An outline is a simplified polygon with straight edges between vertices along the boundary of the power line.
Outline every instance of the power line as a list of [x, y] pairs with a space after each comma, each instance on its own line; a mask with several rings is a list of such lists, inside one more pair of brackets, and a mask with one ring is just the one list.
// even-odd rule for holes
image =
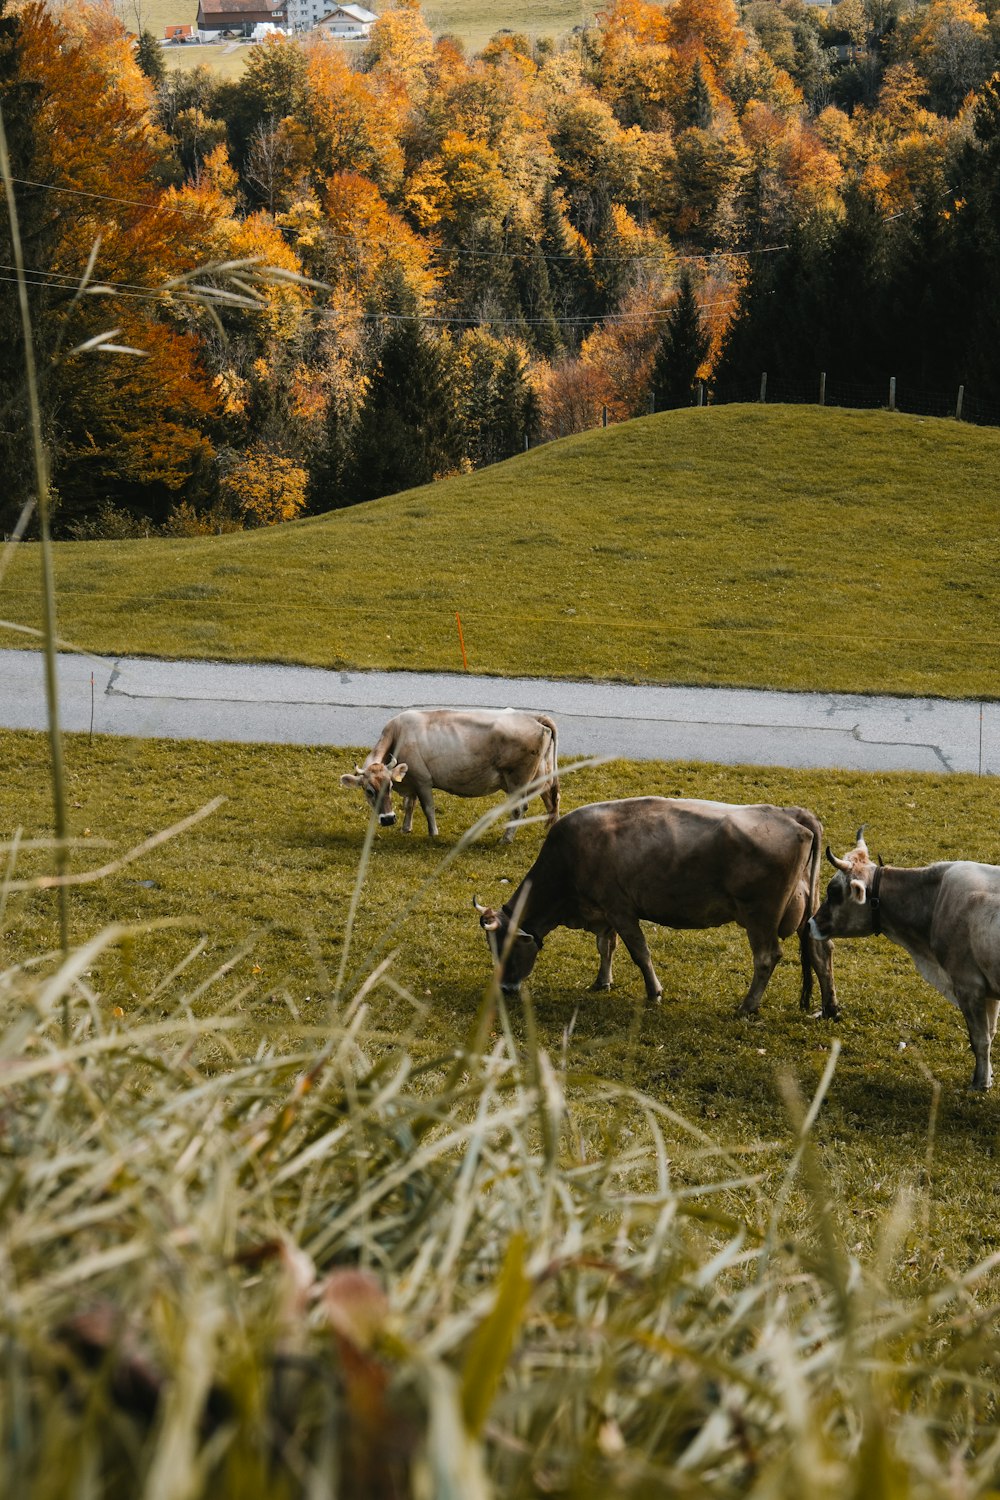
[[[165, 212], [204, 218], [209, 210], [160, 202], [134, 200], [15, 177], [10, 180], [19, 185], [87, 199], [145, 209], [151, 212]], [[790, 249], [788, 243], [757, 247], [751, 250], [720, 250], [696, 254], [674, 255], [673, 259], [679, 263], [704, 263], [718, 258], [747, 259]], [[524, 258], [517, 252], [506, 250], [501, 251], [429, 246], [432, 252], [441, 256], [485, 260], [512, 260]], [[629, 263], [659, 260], [671, 248], [666, 245], [662, 251], [653, 250], [630, 256], [608, 256], [589, 254], [591, 262], [619, 262], [626, 259]], [[577, 258], [573, 253], [546, 253], [533, 247], [531, 252], [547, 262], [571, 261]], [[328, 231], [331, 239], [341, 244], [359, 246], [359, 236]], [[375, 248], [390, 249], [393, 245], [388, 241], [378, 241]]]
[[[361, 322], [408, 322], [413, 318], [426, 325], [445, 325], [469, 327], [498, 326], [514, 328], [521, 326], [574, 326], [619, 324], [633, 322], [658, 325], [669, 317], [669, 311], [624, 313], [612, 312], [602, 315], [583, 315], [572, 317], [549, 317], [533, 318], [515, 314], [502, 314], [492, 317], [441, 313], [409, 314], [378, 312], [341, 313], [331, 309], [315, 308], [316, 315], [333, 320], [355, 317]], [[136, 284], [111, 282], [103, 280], [93, 284], [94, 290], [109, 289], [114, 295], [130, 299], [160, 303], [177, 288], [157, 289]], [[77, 279], [61, 273], [52, 273], [26, 268], [30, 286], [70, 291], [77, 284]], [[729, 304], [730, 298], [719, 298], [699, 304], [700, 311]], [[0, 282], [16, 282], [17, 276], [0, 275]], [[10, 271], [15, 268], [0, 264], [0, 271]]]
[[126, 199], [121, 197], [27, 179], [13, 177], [9, 180], [18, 185], [30, 187], [61, 194], [148, 210], [154, 212], [169, 212], [196, 217], [204, 217], [207, 210], [162, 202], [152, 202]]

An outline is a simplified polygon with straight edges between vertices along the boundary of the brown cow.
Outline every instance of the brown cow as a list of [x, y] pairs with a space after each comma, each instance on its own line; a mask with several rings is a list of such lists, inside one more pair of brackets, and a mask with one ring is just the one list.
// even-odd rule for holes
[[613, 957], [620, 936], [644, 978], [648, 999], [659, 1000], [662, 992], [639, 921], [646, 920], [671, 928], [702, 929], [736, 922], [746, 930], [754, 960], [754, 976], [739, 1013], [755, 1014], [781, 952], [780, 939], [798, 933], [802, 971], [801, 1006], [808, 1009], [815, 969], [821, 988], [823, 1016], [838, 1016], [829, 943], [811, 940], [806, 926], [817, 905], [822, 826], [813, 813], [797, 807], [737, 806], [708, 801], [646, 797], [588, 805], [568, 813], [547, 835], [535, 863], [510, 900], [498, 912], [475, 902], [506, 990], [515, 991], [531, 971], [546, 936], [558, 926], [594, 931], [601, 963], [593, 989], [610, 988]]
[[966, 861], [942, 862], [919, 868], [902, 868], [873, 863], [860, 828], [855, 847], [839, 860], [827, 849], [827, 857], [837, 870], [809, 926], [815, 938], [883, 936], [907, 950], [921, 976], [962, 1011], [975, 1061], [971, 1088], [984, 1091], [992, 1086], [991, 1047], [1000, 1011], [1000, 867]]
[[[502, 789], [509, 795], [534, 784], [548, 812], [550, 828], [558, 817], [560, 796], [557, 759], [557, 725], [546, 715], [514, 710], [409, 709], [389, 720], [363, 766], [341, 776], [342, 786], [361, 788], [383, 827], [396, 822], [391, 800], [393, 787], [398, 784], [404, 800], [403, 833], [411, 832], [415, 800], [420, 802], [431, 838], [438, 835], [432, 792], [434, 788], [462, 797], [480, 797]], [[509, 843], [528, 800], [527, 795], [514, 806], [503, 840]]]

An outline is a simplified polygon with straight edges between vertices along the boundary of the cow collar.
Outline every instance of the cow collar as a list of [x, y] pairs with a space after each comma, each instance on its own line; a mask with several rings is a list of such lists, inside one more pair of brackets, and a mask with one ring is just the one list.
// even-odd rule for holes
[[872, 919], [872, 935], [878, 935], [882, 934], [881, 904], [880, 889], [883, 870], [883, 865], [878, 865], [875, 871], [869, 896], [869, 903]]

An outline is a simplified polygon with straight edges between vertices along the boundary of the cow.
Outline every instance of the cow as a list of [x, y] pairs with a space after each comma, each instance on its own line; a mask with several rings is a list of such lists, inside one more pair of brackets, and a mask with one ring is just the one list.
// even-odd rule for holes
[[505, 991], [515, 993], [533, 968], [546, 936], [560, 925], [595, 932], [600, 963], [593, 990], [608, 990], [612, 983], [612, 963], [619, 936], [644, 977], [647, 999], [657, 1002], [663, 993], [639, 921], [680, 929], [704, 929], [736, 922], [746, 931], [753, 955], [754, 977], [737, 1013], [754, 1016], [781, 953], [780, 939], [798, 933], [802, 972], [801, 1007], [808, 1009], [815, 971], [820, 983], [823, 1017], [838, 1017], [830, 945], [810, 938], [806, 926], [817, 905], [823, 833], [819, 819], [807, 809], [762, 804], [741, 806], [703, 800], [642, 797], [587, 805], [569, 812], [549, 831], [533, 866], [510, 899], [498, 911], [474, 901]]
[[[433, 788], [462, 797], [481, 797], [501, 789], [509, 795], [533, 785], [539, 791], [548, 815], [549, 828], [558, 820], [560, 796], [557, 759], [558, 737], [556, 722], [544, 714], [515, 710], [407, 709], [389, 721], [363, 765], [340, 777], [343, 787], [360, 787], [383, 827], [396, 823], [391, 794], [397, 785], [404, 801], [403, 833], [411, 833], [415, 801], [419, 801], [432, 839], [438, 834], [433, 798]], [[514, 806], [502, 841], [509, 843], [526, 808], [529, 793]]]
[[988, 1090], [992, 1085], [991, 1048], [1000, 1009], [1000, 867], [967, 861], [939, 862], [924, 867], [906, 868], [872, 862], [861, 826], [857, 832], [855, 848], [838, 860], [827, 847], [826, 856], [837, 872], [809, 926], [817, 940], [884, 935], [907, 951], [921, 976], [960, 1009], [965, 1020], [975, 1064], [971, 1087], [976, 1090]]

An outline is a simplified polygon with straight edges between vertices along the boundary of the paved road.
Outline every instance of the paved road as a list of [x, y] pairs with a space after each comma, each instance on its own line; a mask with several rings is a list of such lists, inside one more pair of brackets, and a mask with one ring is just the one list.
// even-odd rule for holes
[[[418, 673], [346, 672], [263, 665], [96, 658], [66, 654], [58, 657], [62, 715], [66, 729], [98, 733], [134, 736], [357, 746], [373, 743], [387, 718], [404, 706], [528, 707], [549, 711], [560, 721], [560, 758], [595, 755], [868, 770], [906, 769], [1000, 773], [1000, 704], [925, 699], [638, 686]], [[0, 722], [4, 727], [42, 729], [46, 724], [41, 655], [25, 651], [0, 651]]]

